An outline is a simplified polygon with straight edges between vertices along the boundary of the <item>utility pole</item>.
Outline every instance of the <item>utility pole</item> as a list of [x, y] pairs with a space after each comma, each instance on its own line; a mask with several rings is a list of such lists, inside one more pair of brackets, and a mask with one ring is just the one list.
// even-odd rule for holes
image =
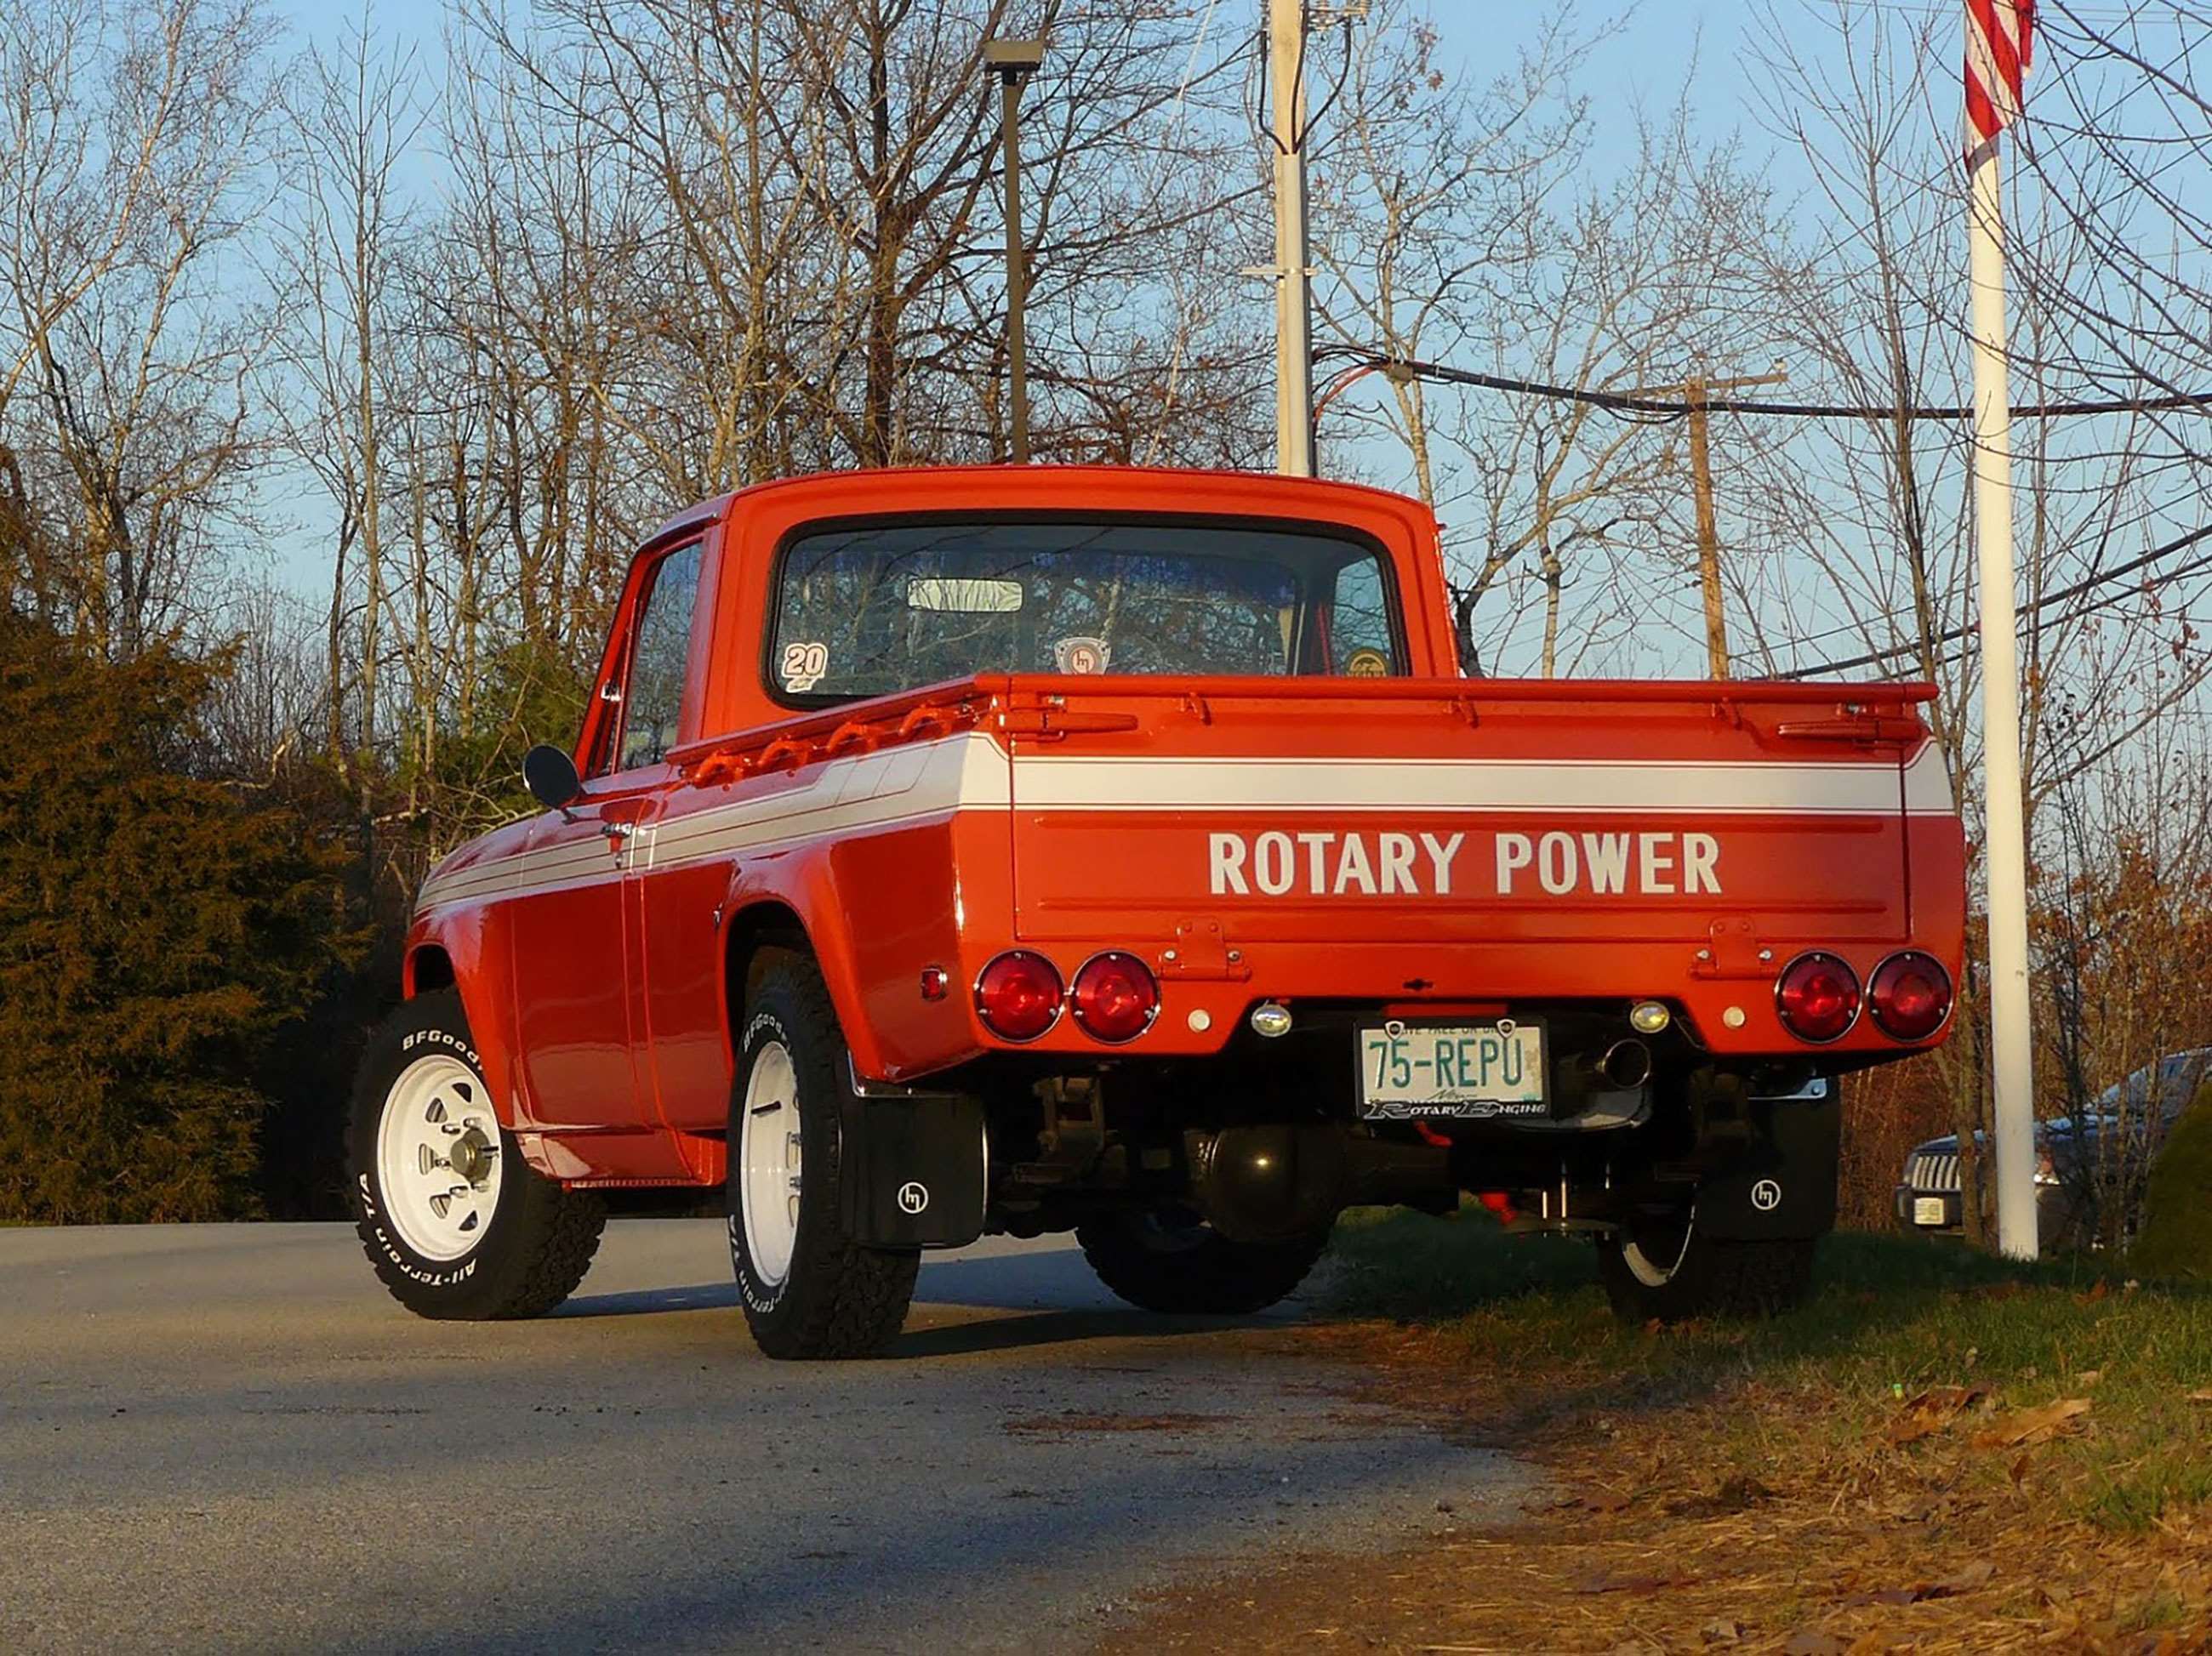
[[1974, 421], [1972, 472], [1978, 561], [1993, 1131], [1999, 1251], [2008, 1258], [2034, 1259], [2040, 1243], [2034, 1182], [2033, 1025], [2027, 911], [2027, 854], [2023, 799], [2016, 582], [2011, 502], [2010, 416], [1998, 143], [1992, 133], [1970, 157], [1969, 268]]
[[1648, 397], [1680, 391], [1687, 407], [1688, 441], [1693, 486], [1700, 581], [1708, 648], [1710, 676], [1724, 681], [1729, 675], [1720, 563], [1720, 548], [1708, 443], [1708, 402], [1714, 394], [1785, 382], [1787, 374], [1778, 367], [1770, 373], [1714, 380], [1695, 375], [1677, 385], [1640, 388], [1629, 395]]
[[1000, 88], [1006, 253], [1007, 347], [1009, 358], [1010, 458], [1014, 464], [1025, 464], [1030, 459], [1026, 378], [1025, 304], [1028, 279], [1021, 221], [1019, 181], [1018, 108], [1022, 85], [1042, 64], [1042, 40], [994, 39], [983, 42], [983, 62], [998, 77]]
[[1276, 222], [1275, 285], [1278, 355], [1278, 471], [1285, 476], [1311, 476], [1314, 473], [1309, 243], [1304, 130], [1307, 112], [1304, 88], [1307, 29], [1306, 0], [1267, 0], [1269, 73], [1271, 87], [1271, 134], [1275, 146], [1273, 197]]

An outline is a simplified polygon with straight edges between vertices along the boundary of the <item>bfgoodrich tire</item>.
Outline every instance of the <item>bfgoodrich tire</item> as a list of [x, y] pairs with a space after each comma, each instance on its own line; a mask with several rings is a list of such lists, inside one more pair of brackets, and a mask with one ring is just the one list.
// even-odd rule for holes
[[1600, 1276], [1613, 1312], [1624, 1322], [1639, 1325], [1656, 1320], [1669, 1323], [1710, 1317], [1749, 1319], [1772, 1317], [1797, 1307], [1809, 1293], [1815, 1243], [1813, 1239], [1719, 1240], [1698, 1229], [1693, 1210], [1659, 1216], [1645, 1216], [1599, 1242]]
[[841, 1122], [848, 1088], [845, 1042], [825, 986], [811, 959], [778, 950], [755, 975], [740, 1035], [727, 1133], [729, 1236], [734, 1276], [750, 1333], [764, 1355], [781, 1359], [848, 1359], [877, 1354], [902, 1328], [915, 1289], [920, 1253], [864, 1247], [843, 1228], [839, 1197]]
[[1279, 1243], [1239, 1242], [1223, 1235], [1194, 1216], [1176, 1212], [1119, 1213], [1079, 1227], [1076, 1234], [1087, 1260], [1104, 1286], [1122, 1300], [1142, 1309], [1171, 1314], [1244, 1314], [1271, 1307], [1291, 1293], [1310, 1272], [1328, 1240], [1326, 1230]]
[[496, 1117], [455, 991], [423, 993], [398, 1009], [374, 1036], [358, 1075], [349, 1119], [349, 1150], [358, 1232], [378, 1276], [400, 1303], [425, 1318], [470, 1319], [514, 1319], [540, 1315], [564, 1301], [583, 1277], [598, 1247], [606, 1213], [597, 1197], [564, 1190], [529, 1167]]

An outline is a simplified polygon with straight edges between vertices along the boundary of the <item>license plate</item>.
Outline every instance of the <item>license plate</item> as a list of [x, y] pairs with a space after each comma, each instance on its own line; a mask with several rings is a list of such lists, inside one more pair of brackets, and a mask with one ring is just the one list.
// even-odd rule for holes
[[1364, 1119], [1404, 1119], [1419, 1116], [1474, 1119], [1527, 1117], [1545, 1115], [1545, 1040], [1541, 1023], [1414, 1024], [1395, 1022], [1359, 1028], [1358, 1042], [1359, 1112]]
[[1916, 1225], [1929, 1227], [1942, 1227], [1947, 1222], [1947, 1204], [1941, 1197], [1918, 1197], [1914, 1199], [1912, 1212], [1913, 1221]]

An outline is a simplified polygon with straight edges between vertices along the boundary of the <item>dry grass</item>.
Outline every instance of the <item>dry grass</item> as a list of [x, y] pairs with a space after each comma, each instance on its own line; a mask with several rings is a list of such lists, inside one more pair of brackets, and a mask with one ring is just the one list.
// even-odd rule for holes
[[1500, 1241], [1479, 1217], [1438, 1222], [1407, 1216], [1349, 1228], [1340, 1240], [1339, 1321], [1313, 1330], [1314, 1343], [1370, 1366], [1375, 1392], [1547, 1465], [1559, 1495], [1506, 1532], [1466, 1535], [1347, 1569], [1341, 1561], [1294, 1560], [1264, 1575], [1166, 1600], [1121, 1642], [1127, 1649], [1656, 1650], [1978, 1651], [2030, 1648], [2202, 1651], [2212, 1629], [2212, 1295], [2117, 1282], [2088, 1262], [2022, 1271], [1907, 1239], [1839, 1237], [1830, 1246], [1816, 1301], [1796, 1317], [1756, 1327], [1622, 1330], [1603, 1308], [1584, 1248]]

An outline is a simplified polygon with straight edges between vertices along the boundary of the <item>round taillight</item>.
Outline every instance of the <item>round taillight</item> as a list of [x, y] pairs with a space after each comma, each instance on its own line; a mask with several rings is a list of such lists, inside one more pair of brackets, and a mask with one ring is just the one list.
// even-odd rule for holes
[[1048, 959], [1031, 951], [1018, 949], [1000, 954], [988, 964], [976, 982], [975, 999], [978, 1013], [987, 1028], [1004, 1040], [1019, 1042], [1033, 1040], [1046, 1034], [1058, 1020], [1064, 997], [1064, 985], [1058, 971]]
[[1803, 1041], [1822, 1044], [1833, 1041], [1848, 1033], [1856, 1021], [1861, 1004], [1861, 985], [1851, 968], [1840, 958], [1824, 951], [1812, 951], [1797, 956], [1784, 969], [1776, 986], [1777, 1010], [1784, 1027]]
[[1160, 1008], [1158, 982], [1149, 968], [1134, 955], [1121, 951], [1107, 951], [1093, 956], [1077, 971], [1069, 999], [1073, 1017], [1084, 1032], [1099, 1041], [1117, 1045], [1133, 1040], [1150, 1028]]
[[1949, 1016], [1954, 991], [1946, 968], [1931, 955], [1917, 950], [1905, 950], [1887, 958], [1875, 971], [1869, 985], [1869, 1009], [1876, 1025], [1886, 1034], [1899, 1040], [1918, 1041], [1932, 1035], [1942, 1027]]

